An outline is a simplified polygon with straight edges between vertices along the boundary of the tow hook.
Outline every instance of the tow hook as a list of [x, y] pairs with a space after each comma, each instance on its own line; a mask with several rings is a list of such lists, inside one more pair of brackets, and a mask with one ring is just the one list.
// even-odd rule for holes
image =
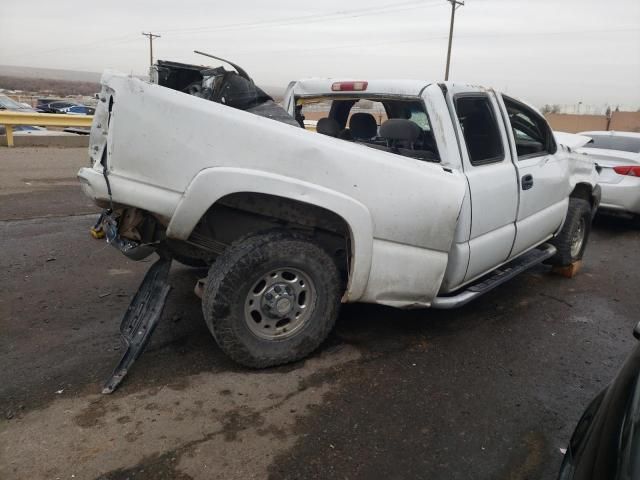
[[160, 257], [151, 267], [146, 274], [135, 295], [123, 317], [120, 327], [120, 331], [127, 348], [121, 359], [110, 377], [105, 384], [102, 393], [110, 394], [119, 386], [133, 364], [143, 351], [160, 319], [171, 287], [167, 282], [172, 260], [170, 256], [163, 252], [158, 252]]

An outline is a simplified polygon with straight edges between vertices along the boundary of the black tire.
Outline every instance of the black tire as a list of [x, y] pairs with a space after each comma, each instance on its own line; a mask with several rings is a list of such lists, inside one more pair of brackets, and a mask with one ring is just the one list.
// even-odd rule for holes
[[[548, 263], [555, 266], [568, 266], [577, 261], [582, 259], [588, 240], [591, 229], [592, 216], [591, 205], [586, 199], [571, 197], [569, 201], [569, 205], [566, 219], [561, 232], [550, 243], [556, 247], [557, 253], [550, 259]], [[578, 240], [581, 242], [579, 248], [576, 248]]]
[[[335, 323], [339, 312], [341, 295], [343, 290], [341, 277], [337, 267], [330, 255], [310, 238], [294, 235], [285, 231], [272, 231], [246, 237], [225, 250], [211, 267], [207, 278], [203, 300], [203, 314], [208, 327], [221, 349], [235, 361], [247, 367], [262, 368], [293, 362], [303, 358], [312, 352], [327, 338]], [[312, 291], [306, 299], [309, 304], [303, 307], [298, 307], [299, 297], [291, 297], [292, 312], [300, 308], [309, 308], [303, 315], [306, 321], [293, 328], [294, 316], [301, 312], [287, 313], [292, 319], [291, 333], [282, 333], [282, 337], [262, 339], [259, 332], [266, 332], [270, 322], [276, 322], [268, 313], [275, 314], [272, 305], [266, 307], [267, 313], [256, 314], [261, 319], [249, 318], [257, 312], [247, 313], [248, 306], [254, 303], [253, 298], [261, 298], [255, 303], [263, 306], [270, 290], [282, 283], [265, 284], [264, 290], [256, 290], [262, 280], [281, 268], [283, 278], [289, 268], [307, 279]], [[279, 320], [271, 326], [286, 330], [286, 326], [278, 327]]]

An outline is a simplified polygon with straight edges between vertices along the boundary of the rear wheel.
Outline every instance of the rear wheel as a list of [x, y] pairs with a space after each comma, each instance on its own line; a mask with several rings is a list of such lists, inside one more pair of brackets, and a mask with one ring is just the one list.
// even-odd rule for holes
[[550, 242], [557, 248], [557, 252], [549, 261], [552, 265], [561, 266], [567, 266], [582, 259], [588, 240], [591, 228], [592, 215], [590, 203], [585, 199], [570, 197], [569, 206], [565, 223], [559, 235]]
[[333, 327], [339, 311], [342, 282], [338, 269], [330, 255], [310, 238], [292, 235], [284, 230], [250, 236], [231, 246], [220, 255], [210, 269], [203, 298], [203, 310], [206, 323], [221, 349], [234, 360], [245, 366], [260, 368], [287, 363], [301, 359], [317, 348], [326, 338]]

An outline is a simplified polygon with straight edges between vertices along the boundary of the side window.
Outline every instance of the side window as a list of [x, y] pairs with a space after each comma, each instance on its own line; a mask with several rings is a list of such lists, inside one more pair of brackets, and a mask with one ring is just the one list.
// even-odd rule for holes
[[415, 102], [410, 102], [406, 108], [406, 111], [408, 116], [407, 118], [418, 125], [422, 130], [428, 132], [431, 130], [428, 117], [426, 112], [423, 106], [419, 103]]
[[557, 149], [553, 135], [546, 122], [533, 110], [522, 103], [508, 97], [503, 96], [514, 138], [518, 159], [524, 159], [549, 154], [555, 153]]
[[455, 105], [458, 119], [462, 129], [471, 164], [477, 166], [504, 161], [504, 152], [501, 138], [493, 108], [487, 95], [480, 94], [478, 95], [463, 95], [455, 97]]

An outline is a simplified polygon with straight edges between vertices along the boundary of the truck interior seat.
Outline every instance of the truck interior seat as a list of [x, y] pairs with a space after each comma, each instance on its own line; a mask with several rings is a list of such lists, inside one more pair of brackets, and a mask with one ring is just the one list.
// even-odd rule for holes
[[337, 121], [329, 117], [325, 117], [318, 120], [316, 127], [316, 131], [321, 134], [333, 137], [337, 137], [340, 133], [340, 127]]
[[422, 134], [422, 129], [415, 123], [409, 120], [397, 118], [395, 119], [390, 119], [383, 123], [380, 128], [380, 136], [387, 141], [387, 147], [396, 148], [400, 148], [401, 147], [413, 150], [417, 141], [419, 140]]
[[349, 130], [354, 140], [369, 140], [377, 136], [377, 123], [374, 116], [372, 114], [359, 112], [352, 115], [349, 122]]
[[429, 150], [417, 149], [416, 146], [421, 140], [424, 135], [423, 131], [417, 124], [412, 121], [404, 119], [389, 119], [380, 126], [380, 136], [386, 143], [386, 145], [379, 145], [368, 143], [364, 143], [368, 146], [374, 148], [420, 160], [435, 162], [439, 161], [437, 155], [433, 152]]
[[354, 140], [353, 136], [349, 128], [345, 128], [340, 131], [338, 138], [343, 140], [352, 141]]

